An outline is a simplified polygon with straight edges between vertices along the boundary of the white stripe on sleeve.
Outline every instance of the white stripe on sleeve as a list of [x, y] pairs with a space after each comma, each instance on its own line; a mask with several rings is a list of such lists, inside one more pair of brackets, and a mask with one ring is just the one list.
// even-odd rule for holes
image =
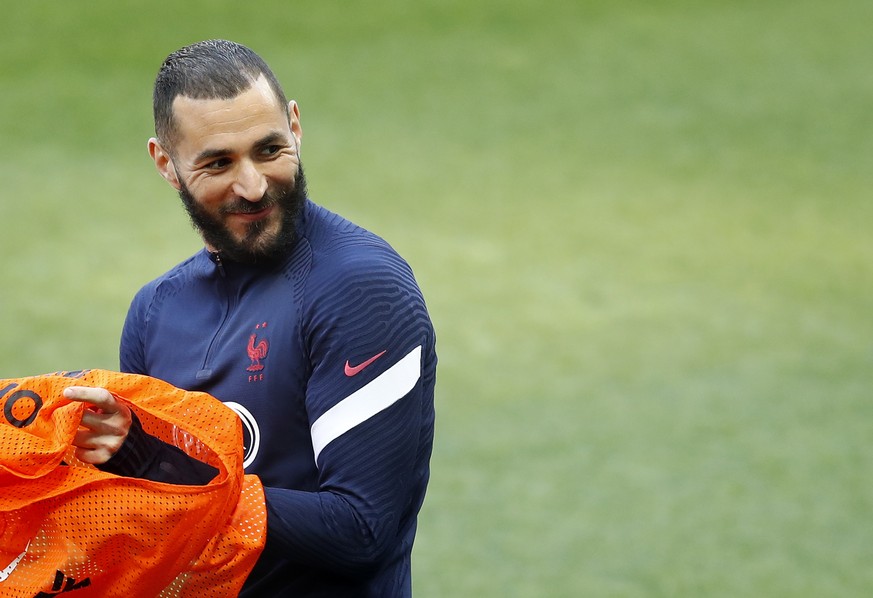
[[348, 431], [386, 409], [405, 396], [414, 387], [421, 375], [421, 357], [422, 347], [418, 346], [399, 361], [368, 384], [342, 400], [319, 417], [311, 426], [311, 435], [316, 463], [322, 450], [331, 442]]

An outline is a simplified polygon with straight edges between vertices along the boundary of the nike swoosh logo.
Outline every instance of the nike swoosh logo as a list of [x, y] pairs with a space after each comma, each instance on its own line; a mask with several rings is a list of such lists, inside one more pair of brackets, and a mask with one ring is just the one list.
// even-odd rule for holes
[[0, 582], [5, 581], [14, 571], [17, 567], [20, 562], [25, 556], [29, 547], [30, 543], [29, 541], [24, 551], [18, 556], [4, 569], [0, 573]]
[[387, 352], [388, 351], [384, 350], [383, 351], [375, 355], [367, 360], [356, 366], [351, 366], [349, 362], [350, 361], [346, 361], [344, 369], [345, 374], [348, 378], [354, 376], [370, 365]]

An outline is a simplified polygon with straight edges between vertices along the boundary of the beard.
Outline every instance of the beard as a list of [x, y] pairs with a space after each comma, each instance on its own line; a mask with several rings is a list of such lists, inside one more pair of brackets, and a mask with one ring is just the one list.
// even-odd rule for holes
[[[297, 241], [296, 222], [307, 198], [306, 182], [302, 164], [299, 164], [295, 179], [287, 184], [268, 188], [261, 200], [255, 203], [239, 199], [220, 208], [218, 217], [211, 214], [198, 203], [188, 188], [180, 181], [179, 195], [194, 227], [209, 246], [223, 258], [242, 263], [254, 263], [275, 262], [288, 255]], [[266, 232], [269, 222], [259, 221], [251, 224], [242, 239], [235, 239], [220, 217], [228, 213], [254, 213], [274, 206], [280, 211], [281, 219], [277, 233]]]

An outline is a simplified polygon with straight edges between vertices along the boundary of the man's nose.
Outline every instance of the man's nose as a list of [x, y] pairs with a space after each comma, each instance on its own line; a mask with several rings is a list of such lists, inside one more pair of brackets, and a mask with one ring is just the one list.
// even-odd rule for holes
[[236, 179], [233, 186], [233, 192], [239, 197], [252, 202], [260, 201], [263, 197], [267, 189], [267, 179], [259, 170], [253, 162], [246, 160], [240, 163]]

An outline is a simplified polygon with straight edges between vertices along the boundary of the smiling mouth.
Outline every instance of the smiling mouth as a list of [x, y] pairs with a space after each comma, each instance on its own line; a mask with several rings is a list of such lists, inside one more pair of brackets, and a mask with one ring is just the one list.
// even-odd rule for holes
[[270, 215], [274, 207], [275, 206], [270, 205], [255, 211], [235, 211], [228, 214], [229, 216], [238, 218], [249, 221], [259, 220]]

